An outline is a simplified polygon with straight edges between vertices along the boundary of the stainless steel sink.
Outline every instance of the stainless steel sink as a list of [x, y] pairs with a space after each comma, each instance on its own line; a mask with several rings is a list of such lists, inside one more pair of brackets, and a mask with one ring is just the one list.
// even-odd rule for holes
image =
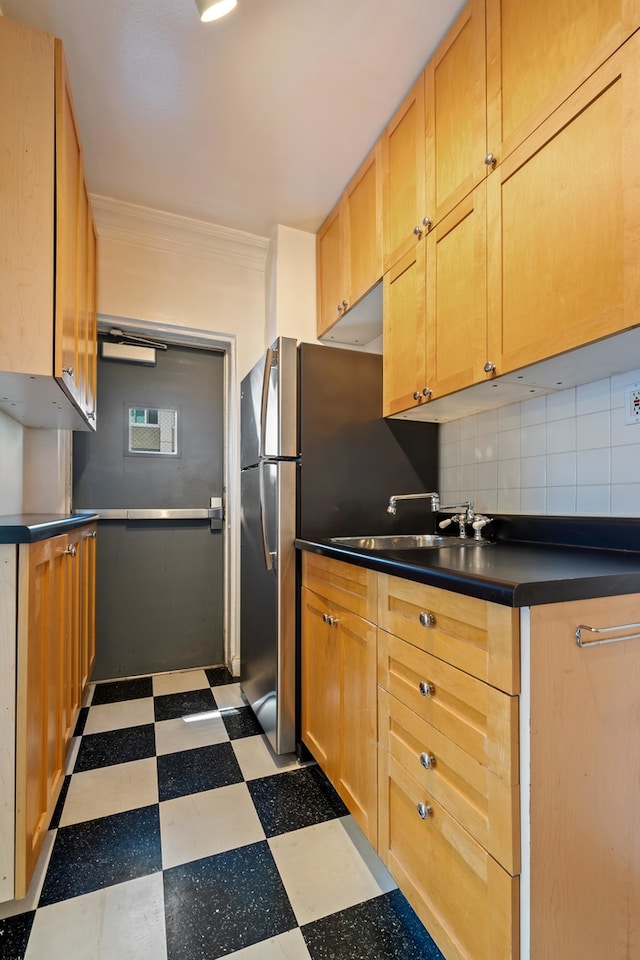
[[339, 537], [331, 538], [331, 542], [342, 546], [370, 550], [401, 550], [424, 549], [437, 549], [445, 547], [462, 545], [470, 541], [457, 537], [445, 536], [433, 534], [419, 534], [415, 535], [392, 535]]

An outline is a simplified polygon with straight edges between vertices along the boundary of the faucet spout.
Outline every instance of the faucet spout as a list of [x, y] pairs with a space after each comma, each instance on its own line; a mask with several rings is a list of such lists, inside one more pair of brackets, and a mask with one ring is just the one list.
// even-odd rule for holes
[[431, 499], [431, 512], [437, 512], [440, 508], [439, 494], [435, 492], [424, 493], [401, 495], [394, 495], [389, 498], [389, 502], [387, 508], [387, 512], [392, 515], [396, 515], [397, 509], [397, 502], [401, 500]]

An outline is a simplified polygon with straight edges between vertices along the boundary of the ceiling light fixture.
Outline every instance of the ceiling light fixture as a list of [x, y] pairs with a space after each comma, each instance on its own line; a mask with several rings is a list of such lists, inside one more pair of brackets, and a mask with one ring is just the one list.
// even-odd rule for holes
[[210, 22], [222, 18], [237, 6], [237, 0], [195, 0], [196, 6], [199, 12], [202, 22]]

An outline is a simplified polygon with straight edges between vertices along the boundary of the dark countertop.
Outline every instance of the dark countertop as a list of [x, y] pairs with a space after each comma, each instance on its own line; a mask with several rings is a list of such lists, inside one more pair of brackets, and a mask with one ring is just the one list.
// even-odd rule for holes
[[98, 520], [98, 514], [75, 515], [57, 514], [19, 514], [15, 515], [0, 515], [0, 544], [13, 544], [30, 543], [50, 538]]
[[404, 578], [513, 607], [519, 607], [640, 592], [640, 551], [542, 543], [500, 541], [484, 545], [467, 544], [438, 549], [374, 552], [343, 547], [321, 540], [309, 541], [296, 538], [295, 545], [298, 549], [309, 551]]

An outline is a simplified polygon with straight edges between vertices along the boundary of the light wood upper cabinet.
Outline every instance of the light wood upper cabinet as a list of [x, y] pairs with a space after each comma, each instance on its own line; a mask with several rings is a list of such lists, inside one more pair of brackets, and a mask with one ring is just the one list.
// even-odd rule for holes
[[468, 0], [467, 4], [427, 66], [425, 74], [426, 154], [426, 207], [432, 223], [436, 224], [483, 180], [491, 166], [487, 161], [485, 23], [485, 0]]
[[331, 328], [344, 313], [348, 303], [346, 299], [345, 242], [345, 216], [344, 203], [340, 202], [325, 221], [318, 234], [316, 243], [317, 307], [317, 332], [319, 336]]
[[380, 280], [382, 273], [382, 193], [380, 156], [381, 148], [379, 143], [367, 157], [345, 190], [339, 202], [320, 229], [317, 239], [317, 259], [318, 337], [325, 333]]
[[524, 4], [519, 0], [486, 0], [487, 20], [488, 147], [502, 161], [640, 26], [640, 5], [637, 0], [566, 0], [561, 5], [553, 0], [542, 0], [533, 4]]
[[382, 137], [383, 191], [383, 225], [384, 267], [385, 273], [422, 238], [426, 229], [424, 220], [427, 216], [425, 204], [425, 80], [423, 72], [390, 121]]
[[427, 239], [426, 297], [427, 361], [428, 377], [431, 399], [448, 394], [486, 379], [485, 364], [487, 360], [486, 183], [482, 182], [430, 230]]
[[638, 228], [640, 185], [637, 175], [640, 141], [640, 33], [629, 40], [489, 176], [487, 183], [488, 229], [488, 307], [489, 357], [501, 374], [623, 330], [637, 323], [640, 312], [640, 232]]
[[425, 243], [416, 244], [386, 272], [383, 279], [383, 330], [384, 352], [383, 377], [383, 416], [392, 415], [425, 402], [429, 396], [426, 362], [425, 265]]
[[[95, 233], [88, 235], [89, 201], [83, 176], [82, 157], [61, 41], [4, 18], [0, 18], [0, 140], [5, 147], [0, 157], [0, 208], [2, 215], [0, 247], [0, 409], [29, 426], [93, 428], [95, 415], [94, 399], [89, 406], [87, 385], [95, 358], [94, 321], [89, 315], [90, 302], [95, 310]], [[88, 261], [90, 252], [94, 258], [93, 266]]]

